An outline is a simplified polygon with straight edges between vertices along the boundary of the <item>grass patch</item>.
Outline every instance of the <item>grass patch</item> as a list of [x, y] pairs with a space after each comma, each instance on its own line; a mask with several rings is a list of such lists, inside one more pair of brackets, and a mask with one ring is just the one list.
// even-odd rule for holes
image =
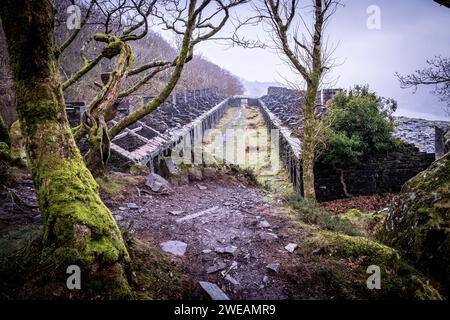
[[248, 168], [250, 167], [243, 168], [237, 165], [232, 164], [228, 164], [227, 166], [231, 172], [231, 173], [235, 174], [238, 178], [241, 178], [250, 185], [258, 187], [260, 186], [259, 180], [258, 182], [257, 176], [253, 168]]
[[135, 187], [143, 182], [143, 176], [137, 176], [129, 174], [117, 173], [107, 175], [106, 177], [96, 178], [96, 181], [99, 186], [101, 195], [107, 198], [115, 198], [125, 196], [127, 192], [135, 192]]
[[[417, 300], [439, 300], [443, 298], [434, 283], [431, 282], [402, 258], [398, 251], [368, 238], [360, 236], [352, 236], [338, 232], [323, 229], [319, 226], [304, 223], [297, 214], [292, 213], [293, 217], [293, 230], [298, 238], [294, 241], [300, 246], [283, 267], [285, 271], [282, 276], [295, 287], [292, 299], [332, 299], [359, 300], [364, 299], [384, 300], [388, 299]], [[366, 269], [372, 265], [380, 266], [381, 278], [381, 289], [367, 289], [367, 280], [369, 276]]]
[[345, 217], [343, 218], [321, 207], [315, 202], [306, 200], [297, 194], [294, 193], [289, 195], [285, 198], [285, 204], [293, 208], [297, 212], [300, 219], [306, 223], [318, 225], [326, 229], [351, 235], [364, 235], [364, 230], [362, 230], [350, 220]]
[[[439, 300], [443, 298], [436, 289], [416, 270], [405, 261], [401, 257], [397, 250], [379, 243], [366, 237], [352, 236], [329, 231], [325, 231], [319, 230], [314, 237], [307, 239], [311, 246], [321, 248], [321, 254], [324, 258], [334, 260], [328, 271], [334, 274], [334, 286], [344, 286], [350, 291], [355, 290], [353, 294], [375, 299], [426, 299]], [[368, 277], [367, 268], [371, 265], [375, 265], [380, 267], [381, 273], [381, 290], [371, 290], [367, 289], [366, 282]]]
[[159, 248], [147, 245], [135, 239], [127, 240], [128, 248], [131, 259], [131, 269], [133, 277], [132, 285], [133, 293], [136, 299], [145, 299], [172, 300], [185, 299], [189, 298], [190, 292], [194, 292], [194, 285], [184, 276], [183, 269], [179, 263], [171, 258], [168, 254], [163, 253]]

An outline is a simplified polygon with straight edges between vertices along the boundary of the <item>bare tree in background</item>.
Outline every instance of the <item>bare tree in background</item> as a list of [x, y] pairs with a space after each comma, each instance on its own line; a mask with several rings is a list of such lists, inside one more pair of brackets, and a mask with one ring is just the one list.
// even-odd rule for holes
[[415, 71], [415, 73], [409, 75], [403, 76], [398, 73], [395, 74], [399, 80], [402, 88], [413, 88], [414, 94], [419, 86], [434, 86], [432, 93], [438, 96], [440, 100], [447, 103], [447, 111], [450, 115], [450, 59], [445, 57], [437, 56], [432, 59], [426, 61], [428, 67]]
[[[308, 27], [305, 11], [311, 7], [299, 8], [304, 2], [297, 0], [261, 0], [256, 7], [260, 18], [267, 21], [273, 32], [273, 40], [278, 51], [285, 57], [288, 64], [306, 83], [306, 93], [303, 111], [303, 130], [301, 137], [303, 186], [305, 199], [315, 199], [314, 172], [315, 151], [317, 144], [317, 132], [318, 120], [315, 116], [316, 98], [317, 92], [326, 73], [332, 67], [331, 52], [327, 48], [324, 38], [324, 29], [339, 5], [339, 1], [331, 0], [312, 0], [313, 24], [312, 28]], [[306, 31], [300, 32], [301, 28]]]

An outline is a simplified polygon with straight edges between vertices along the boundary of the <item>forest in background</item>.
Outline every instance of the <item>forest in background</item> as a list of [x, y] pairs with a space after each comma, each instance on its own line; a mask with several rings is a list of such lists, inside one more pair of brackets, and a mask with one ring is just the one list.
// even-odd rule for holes
[[[192, 60], [187, 63], [173, 93], [189, 90], [209, 88], [217, 88], [219, 93], [226, 96], [244, 94], [244, 88], [239, 78], [200, 55], [194, 54]], [[93, 44], [92, 35], [100, 30], [100, 25], [96, 25], [92, 17], [92, 25], [88, 24], [81, 29], [77, 37], [65, 51], [61, 57], [60, 64], [61, 74], [64, 81], [81, 67], [83, 62], [80, 57], [80, 49], [85, 50], [86, 56], [94, 56], [101, 51], [101, 44]], [[167, 60], [174, 59], [177, 55], [176, 43], [171, 44], [159, 34], [150, 30], [143, 39], [131, 43], [135, 56], [135, 64], [140, 65], [150, 60]], [[14, 106], [14, 96], [11, 86], [11, 77], [7, 51], [3, 29], [0, 26], [0, 106], [0, 114], [4, 119], [7, 125], [11, 125], [18, 118]], [[101, 74], [111, 72], [114, 68], [117, 59], [103, 59], [85, 76], [64, 92], [66, 101], [83, 101], [87, 102], [93, 99], [98, 90], [96, 83], [101, 82]], [[170, 76], [170, 70], [165, 70], [128, 97], [131, 105], [141, 105], [143, 96], [156, 96], [164, 87]], [[57, 42], [61, 43], [70, 33], [65, 23], [67, 17], [66, 8], [72, 4], [70, 0], [58, 0], [54, 2], [57, 10], [55, 35]], [[86, 11], [87, 7], [81, 10]]]

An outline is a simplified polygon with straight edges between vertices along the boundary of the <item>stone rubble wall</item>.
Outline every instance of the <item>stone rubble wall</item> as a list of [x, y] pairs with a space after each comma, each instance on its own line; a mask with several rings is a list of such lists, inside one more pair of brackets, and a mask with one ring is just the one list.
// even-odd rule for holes
[[203, 139], [203, 132], [213, 127], [217, 121], [221, 118], [229, 106], [228, 99], [217, 95], [217, 90], [213, 89], [205, 89], [201, 90], [189, 91], [184, 94], [175, 94], [168, 98], [166, 102], [155, 111], [128, 128], [121, 134], [116, 137], [112, 142], [111, 149], [122, 157], [127, 159], [131, 162], [149, 165], [152, 170], [158, 167], [161, 159], [170, 156], [172, 151], [178, 145], [184, 145], [186, 149], [190, 143], [192, 149], [195, 143], [199, 143], [199, 139]]
[[[364, 195], [395, 193], [400, 191], [404, 183], [428, 167], [435, 159], [434, 154], [419, 152], [410, 154], [393, 152], [381, 158], [377, 159], [369, 159], [358, 164], [347, 166], [343, 171], [343, 179], [348, 193], [355, 196]], [[330, 166], [320, 164], [315, 166], [315, 174], [316, 194], [318, 201], [325, 201], [345, 198], [344, 188], [341, 182], [341, 172], [334, 169]]]
[[[422, 119], [418, 119], [403, 117], [395, 117], [395, 124], [396, 128], [394, 134], [405, 142], [413, 144], [419, 148], [419, 150], [423, 152], [440, 154], [442, 150], [438, 151], [437, 148], [443, 148], [443, 142], [439, 141], [444, 133], [450, 126], [450, 122], [440, 121], [434, 121]], [[444, 131], [443, 133], [440, 129]]]
[[283, 125], [281, 120], [272, 112], [268, 108], [263, 101], [259, 100], [258, 103], [252, 101], [254, 106], [259, 106], [269, 131], [270, 130], [279, 130], [279, 140], [278, 144], [279, 146], [280, 158], [286, 169], [287, 169], [290, 181], [293, 185], [295, 191], [299, 193], [303, 193], [301, 166], [300, 160], [301, 154], [300, 140], [297, 138], [292, 136], [291, 130], [287, 127]]
[[[112, 160], [118, 168], [131, 164], [136, 163], [149, 165], [152, 169], [154, 163], [159, 163], [160, 159], [170, 156], [172, 149], [180, 143], [186, 144], [187, 139], [192, 146], [203, 137], [203, 132], [213, 127], [229, 107], [228, 98], [218, 95], [217, 87], [173, 94], [156, 110], [147, 116], [128, 127], [111, 141]], [[68, 103], [67, 110], [72, 126], [80, 124], [80, 118], [85, 106], [84, 102]], [[110, 123], [113, 124], [131, 111], [132, 107], [130, 105], [126, 111], [119, 110], [118, 116]], [[143, 97], [143, 102], [146, 103], [155, 97]]]
[[168, 157], [171, 157], [173, 152], [179, 152], [175, 157], [181, 159], [184, 155], [183, 153], [187, 152], [192, 153], [186, 157], [191, 159], [191, 163], [200, 164], [202, 163], [201, 152], [197, 153], [197, 158], [194, 158], [193, 152], [199, 151], [194, 147], [202, 145], [204, 134], [208, 129], [212, 129], [228, 109], [230, 107], [229, 98], [224, 100], [207, 112], [188, 124], [174, 132], [169, 140], [158, 148], [149, 153], [138, 162], [148, 165], [152, 172], [159, 172], [159, 168], [163, 160]]
[[[355, 196], [399, 192], [405, 182], [428, 167], [435, 159], [434, 152], [420, 152], [414, 153], [391, 153], [381, 158], [364, 161], [356, 165], [348, 165], [343, 173], [343, 179], [349, 193]], [[299, 139], [292, 134], [292, 126], [298, 124], [293, 113], [299, 108], [298, 104], [303, 99], [286, 88], [273, 87], [268, 89], [268, 94], [260, 99], [258, 104], [269, 129], [280, 129], [280, 156], [288, 172], [291, 181], [296, 191], [302, 194], [301, 148]], [[319, 201], [324, 201], [345, 198], [344, 188], [341, 182], [341, 171], [325, 165], [316, 165], [315, 172], [316, 196]], [[433, 144], [435, 140], [423, 138], [424, 142]], [[332, 95], [330, 90], [327, 98], [331, 99]]]
[[436, 159], [440, 158], [447, 153], [450, 152], [450, 124], [446, 124], [442, 125], [443, 124], [439, 125], [435, 125], [435, 145]]

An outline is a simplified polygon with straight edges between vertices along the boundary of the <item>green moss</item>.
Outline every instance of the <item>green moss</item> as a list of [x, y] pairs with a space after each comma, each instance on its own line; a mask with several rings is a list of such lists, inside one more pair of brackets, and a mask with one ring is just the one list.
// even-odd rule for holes
[[417, 287], [417, 289], [415, 292], [415, 298], [417, 298], [417, 300], [440, 300], [443, 298], [442, 297], [436, 289], [431, 286], [428, 282], [424, 282], [423, 280], [416, 276], [411, 276], [409, 280], [412, 282], [413, 286]]
[[[327, 277], [333, 287], [339, 287], [339, 293], [345, 297], [351, 296], [359, 298], [364, 297], [375, 299], [400, 299], [441, 300], [442, 296], [419, 272], [402, 259], [398, 251], [394, 249], [364, 237], [350, 236], [329, 231], [315, 230], [314, 236], [306, 239], [310, 247], [321, 248], [320, 263], [327, 272]], [[380, 266], [381, 272], [381, 290], [371, 290], [365, 289], [365, 282], [369, 275], [365, 272], [370, 265]]]
[[106, 269], [100, 270], [98, 274], [82, 273], [82, 290], [78, 291], [66, 290], [65, 286], [67, 275], [64, 270], [59, 273], [57, 264], [50, 260], [43, 262], [41, 258], [42, 242], [42, 227], [35, 225], [4, 225], [0, 223], [0, 277], [3, 281], [0, 285], [0, 298], [5, 299], [90, 299], [94, 297], [98, 299], [181, 299], [191, 296], [195, 286], [185, 277], [183, 268], [180, 263], [164, 253], [158, 248], [146, 245], [132, 238], [124, 231], [123, 236], [126, 240], [131, 259], [129, 264], [131, 289], [129, 284], [125, 278], [117, 278], [115, 274], [122, 272], [120, 264], [115, 264]]
[[448, 152], [445, 156], [431, 164], [430, 167], [418, 174], [407, 182], [403, 188], [402, 192], [432, 192], [439, 188], [442, 188], [445, 184], [448, 191], [449, 187], [450, 181], [450, 155]]
[[181, 173], [182, 172], [184, 174], [188, 174], [190, 166], [184, 163], [180, 163], [178, 166], [178, 167]]
[[[38, 186], [36, 191], [42, 213], [44, 226], [42, 261], [52, 260], [61, 265], [77, 264], [94, 279], [96, 273], [103, 274], [102, 269], [106, 270], [119, 263], [126, 265], [129, 261], [129, 257], [118, 228], [111, 214], [101, 201], [98, 192], [98, 186], [80, 159], [76, 157], [72, 160], [54, 159], [48, 158], [41, 165], [48, 168], [34, 173], [34, 178]], [[109, 280], [121, 282], [124, 277], [124, 270], [116, 274], [117, 279]], [[91, 273], [95, 264], [100, 271]]]
[[10, 159], [10, 149], [6, 142], [0, 142], [0, 159]]
[[371, 258], [370, 264], [374, 264], [383, 265], [387, 263], [395, 263], [399, 261], [400, 257], [396, 250], [362, 236], [352, 236], [331, 232], [323, 231], [318, 233], [317, 238], [318, 236], [319, 241], [323, 241], [325, 248], [331, 253], [341, 257], [351, 257], [366, 256]]
[[114, 179], [109, 178], [105, 176], [103, 177], [99, 177], [95, 178], [96, 181], [100, 188], [100, 193], [105, 194], [109, 197], [114, 197], [120, 194], [122, 190], [122, 188], [120, 184]]
[[263, 196], [262, 200], [264, 203], [271, 204], [275, 204], [276, 202], [273, 196], [271, 195], [265, 195], [267, 196]]
[[362, 235], [366, 232], [355, 225], [346, 217], [343, 218], [327, 210], [319, 205], [315, 201], [305, 200], [299, 195], [295, 193], [285, 198], [285, 204], [293, 208], [297, 212], [300, 219], [306, 223], [315, 224], [327, 229], [340, 232], [351, 235]]
[[450, 200], [450, 153], [435, 162], [426, 170], [420, 173], [405, 184], [400, 195], [395, 200], [390, 209], [389, 215], [384, 224], [384, 228], [377, 233], [377, 237], [382, 241], [401, 250], [417, 267], [442, 283], [447, 295], [449, 294], [450, 274], [450, 239], [449, 234]]
[[134, 275], [133, 287], [134, 291], [134, 295], [136, 299], [182, 299], [192, 294], [193, 288], [193, 284], [183, 275], [184, 271], [178, 261], [174, 260], [167, 254], [163, 253], [157, 248], [146, 245], [135, 239], [130, 239], [128, 246], [131, 258], [131, 269]]
[[132, 175], [148, 175], [150, 172], [150, 170], [148, 166], [142, 164], [136, 163], [131, 165], [129, 170]]
[[358, 218], [362, 216], [362, 212], [357, 209], [352, 209], [348, 210], [346, 213], [342, 214], [350, 218]]

